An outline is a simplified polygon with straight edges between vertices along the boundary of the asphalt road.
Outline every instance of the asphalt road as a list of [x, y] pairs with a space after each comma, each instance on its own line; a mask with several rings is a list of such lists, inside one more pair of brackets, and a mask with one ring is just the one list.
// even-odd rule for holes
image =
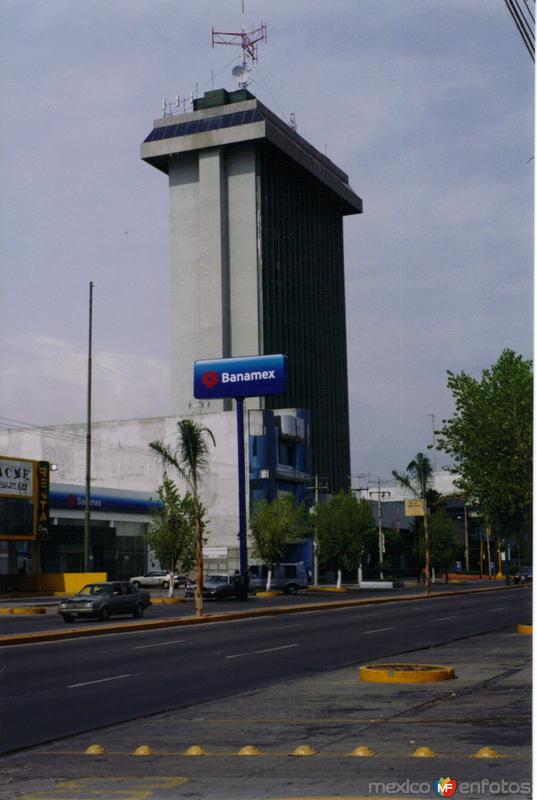
[[186, 707], [288, 680], [384, 658], [490, 631], [506, 629], [531, 620], [531, 591], [515, 589], [499, 592], [365, 606], [211, 624], [99, 637], [3, 648], [0, 654], [3, 669], [0, 752], [7, 752], [167, 710]]
[[[208, 614], [237, 611], [258, 610], [275, 607], [299, 605], [304, 603], [313, 604], [322, 604], [335, 601], [376, 599], [390, 594], [394, 597], [414, 595], [423, 595], [423, 585], [412, 584], [404, 588], [389, 591], [376, 590], [352, 589], [345, 593], [304, 591], [296, 595], [280, 595], [270, 598], [250, 595], [247, 602], [238, 602], [232, 598], [219, 601], [204, 600], [204, 612]], [[37, 615], [15, 614], [0, 614], [0, 636], [55, 630], [65, 630], [67, 626], [57, 612], [59, 601], [46, 598], [17, 600], [0, 599], [0, 609], [12, 606], [25, 607], [45, 607], [47, 613]], [[174, 605], [162, 604], [158, 600], [168, 597], [165, 591], [151, 591], [152, 599], [158, 601], [145, 611], [144, 621], [169, 619], [195, 615], [194, 603], [192, 599]], [[469, 591], [480, 588], [488, 589], [496, 585], [486, 580], [470, 585], [445, 584], [440, 583], [432, 586], [432, 594], [449, 591], [457, 592], [462, 590]], [[101, 623], [97, 620], [86, 620], [80, 619], [68, 626], [70, 630], [77, 627], [91, 627], [114, 624], [119, 628], [132, 621], [132, 615], [120, 617], [113, 617], [108, 623]], [[179, 599], [183, 595], [178, 593]]]

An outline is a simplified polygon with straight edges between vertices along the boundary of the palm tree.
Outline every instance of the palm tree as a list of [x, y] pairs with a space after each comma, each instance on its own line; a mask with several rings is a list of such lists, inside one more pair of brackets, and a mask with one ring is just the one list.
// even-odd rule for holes
[[424, 542], [425, 558], [425, 588], [426, 594], [430, 595], [430, 551], [429, 528], [427, 501], [427, 493], [432, 487], [433, 470], [430, 459], [422, 453], [418, 453], [415, 458], [408, 465], [406, 469], [406, 474], [400, 474], [396, 470], [392, 470], [392, 474], [398, 483], [412, 492], [414, 496], [422, 499], [423, 509]]
[[206, 434], [215, 446], [215, 440], [211, 431], [190, 419], [184, 419], [177, 423], [178, 434], [176, 448], [174, 449], [160, 441], [151, 442], [149, 446], [158, 456], [164, 468], [174, 467], [188, 486], [192, 497], [194, 508], [196, 575], [195, 602], [196, 616], [202, 616], [203, 612], [202, 590], [203, 586], [203, 555], [202, 550], [203, 518], [204, 510], [199, 495], [199, 483], [201, 476], [208, 468], [208, 445], [206, 439]]

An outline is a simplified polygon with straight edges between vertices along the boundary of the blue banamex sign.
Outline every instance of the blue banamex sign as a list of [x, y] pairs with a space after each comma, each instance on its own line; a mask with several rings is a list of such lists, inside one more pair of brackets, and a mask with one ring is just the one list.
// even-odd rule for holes
[[196, 361], [194, 365], [194, 398], [201, 399], [236, 398], [240, 397], [259, 396], [283, 393], [286, 389], [286, 355], [264, 355], [247, 357]]

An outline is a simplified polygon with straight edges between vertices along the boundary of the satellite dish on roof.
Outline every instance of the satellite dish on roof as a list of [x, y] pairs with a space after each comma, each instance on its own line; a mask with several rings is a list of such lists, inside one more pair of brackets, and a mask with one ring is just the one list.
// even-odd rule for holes
[[246, 71], [243, 65], [236, 65], [232, 70], [232, 74], [236, 79], [242, 78]]
[[236, 65], [232, 70], [232, 76], [238, 81], [240, 88], [245, 88], [248, 84], [248, 70], [244, 64], [240, 65]]

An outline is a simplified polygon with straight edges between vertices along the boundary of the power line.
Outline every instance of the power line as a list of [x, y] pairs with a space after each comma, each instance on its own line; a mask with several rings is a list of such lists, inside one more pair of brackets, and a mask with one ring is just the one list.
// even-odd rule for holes
[[[534, 24], [535, 20], [534, 16], [531, 12], [526, 0], [524, 0], [525, 9], [519, 5], [519, 0], [504, 0], [508, 10], [511, 15], [520, 34], [523, 42], [533, 61], [535, 62], [535, 37], [532, 23]], [[527, 19], [526, 14], [532, 20]]]
[[[0, 416], [0, 431], [15, 432], [38, 435], [44, 438], [56, 439], [62, 442], [77, 444], [84, 444], [86, 440], [85, 434], [63, 433], [52, 427], [41, 426], [7, 417]], [[125, 445], [108, 441], [92, 439], [92, 447], [111, 450], [125, 454], [139, 456], [155, 460], [157, 458], [154, 452], [149, 449], [142, 448], [131, 445]], [[211, 460], [211, 466], [233, 468], [237, 465], [231, 462]]]

